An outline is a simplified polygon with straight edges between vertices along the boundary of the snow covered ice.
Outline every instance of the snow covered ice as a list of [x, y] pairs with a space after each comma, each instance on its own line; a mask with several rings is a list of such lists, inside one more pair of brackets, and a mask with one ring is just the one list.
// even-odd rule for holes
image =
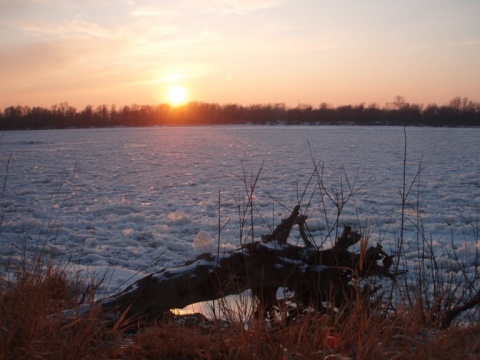
[[[23, 131], [6, 131], [0, 141], [0, 168], [3, 182], [0, 256], [5, 260], [21, 255], [24, 248], [30, 255], [41, 248], [79, 269], [101, 272], [108, 268], [113, 272], [109, 290], [125, 286], [145, 274], [184, 263], [204, 250], [216, 252], [219, 226], [222, 250], [239, 246], [241, 212], [237, 206], [245, 204], [249, 188], [262, 168], [254, 193], [254, 235], [258, 239], [287, 215], [307, 188], [301, 204], [304, 211], [309, 200], [307, 223], [318, 245], [327, 238], [326, 230], [336, 219], [336, 209], [329, 197], [319, 190], [317, 178], [310, 179], [317, 162], [324, 186], [332, 194], [348, 193], [351, 186], [361, 189], [348, 202], [340, 217], [340, 223], [369, 229], [372, 242], [381, 242], [386, 252], [393, 252], [400, 230], [404, 151], [404, 129], [399, 127], [273, 126], [204, 126], [200, 127], [174, 127]], [[446, 269], [457, 265], [442, 249], [453, 246], [469, 266], [473, 266], [478, 243], [478, 205], [480, 201], [480, 128], [407, 128], [407, 187], [411, 184], [420, 167], [424, 167], [412, 187], [406, 203], [405, 252], [408, 261], [418, 258], [417, 238], [419, 225]], [[246, 232], [251, 228], [250, 219], [247, 213]]]

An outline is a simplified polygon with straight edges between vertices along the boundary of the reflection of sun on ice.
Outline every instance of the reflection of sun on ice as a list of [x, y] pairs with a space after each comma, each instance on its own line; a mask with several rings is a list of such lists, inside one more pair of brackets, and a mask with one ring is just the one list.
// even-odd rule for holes
[[185, 103], [187, 93], [185, 88], [178, 86], [172, 86], [168, 91], [168, 95], [167, 93], [169, 103], [174, 106], [177, 106], [182, 104]]

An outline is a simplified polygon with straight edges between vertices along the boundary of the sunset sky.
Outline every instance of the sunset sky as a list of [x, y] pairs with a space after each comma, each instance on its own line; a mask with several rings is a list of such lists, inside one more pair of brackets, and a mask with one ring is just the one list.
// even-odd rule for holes
[[118, 0], [0, 0], [0, 110], [11, 105], [23, 105], [48, 107], [65, 101], [81, 110], [84, 106], [145, 104], [152, 105], [169, 101], [168, 90], [173, 86], [185, 90], [188, 101], [249, 104], [283, 103], [290, 107], [305, 103], [315, 107], [324, 102], [334, 106], [375, 102], [381, 106], [402, 94], [409, 103], [444, 105], [457, 95], [480, 102], [480, 0], [362, 0]]

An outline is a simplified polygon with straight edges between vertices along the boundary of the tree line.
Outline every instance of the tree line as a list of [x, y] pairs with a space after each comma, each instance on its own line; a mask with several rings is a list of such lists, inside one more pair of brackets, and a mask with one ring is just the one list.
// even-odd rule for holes
[[403, 96], [396, 96], [394, 101], [381, 107], [374, 103], [333, 107], [324, 102], [317, 107], [300, 103], [297, 107], [289, 108], [283, 103], [268, 104], [264, 105], [258, 104], [245, 106], [236, 104], [228, 104], [222, 105], [214, 103], [193, 102], [175, 107], [169, 104], [147, 105], [139, 105], [135, 104], [118, 108], [114, 105], [102, 105], [95, 108], [90, 105], [79, 111], [66, 102], [54, 105], [50, 108], [19, 106], [9, 106], [0, 113], [0, 130], [107, 127], [123, 126], [127, 127], [165, 125], [259, 124], [277, 124], [298, 125], [302, 124], [343, 125], [349, 124], [364, 125], [429, 126], [460, 126], [465, 127], [480, 126], [480, 104], [465, 97], [456, 97], [445, 105], [430, 104], [426, 106], [408, 103]]

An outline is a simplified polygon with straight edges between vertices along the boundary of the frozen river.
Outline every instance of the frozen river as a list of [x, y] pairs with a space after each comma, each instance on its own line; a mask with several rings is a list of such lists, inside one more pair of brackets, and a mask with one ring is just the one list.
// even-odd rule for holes
[[[247, 191], [261, 169], [254, 191], [254, 236], [259, 237], [280, 221], [299, 200], [309, 219], [307, 223], [317, 244], [330, 245], [328, 231], [336, 221], [337, 209], [330, 198], [355, 192], [342, 211], [339, 221], [359, 229], [368, 228], [372, 242], [381, 242], [387, 251], [393, 250], [400, 234], [401, 194], [403, 185], [405, 137], [402, 127], [272, 126], [207, 126], [203, 127], [174, 127], [23, 131], [4, 132], [0, 141], [0, 172], [3, 189], [1, 198], [2, 218], [0, 238], [0, 256], [5, 260], [26, 250], [28, 255], [41, 247], [76, 266], [97, 269], [113, 266], [117, 269], [119, 283], [138, 270], [138, 276], [186, 261], [205, 249], [210, 251], [215, 245], [207, 243], [210, 236], [216, 243], [220, 221], [222, 247], [238, 246], [240, 241], [239, 221], [243, 216], [247, 199]], [[406, 184], [411, 189], [406, 202], [405, 253], [412, 258], [418, 255], [417, 240], [422, 233], [449, 265], [442, 246], [454, 246], [467, 262], [473, 262], [478, 241], [478, 228], [480, 196], [480, 128], [406, 128], [407, 153]], [[319, 174], [311, 179], [315, 165], [319, 165]], [[251, 228], [249, 211], [246, 232]]]

